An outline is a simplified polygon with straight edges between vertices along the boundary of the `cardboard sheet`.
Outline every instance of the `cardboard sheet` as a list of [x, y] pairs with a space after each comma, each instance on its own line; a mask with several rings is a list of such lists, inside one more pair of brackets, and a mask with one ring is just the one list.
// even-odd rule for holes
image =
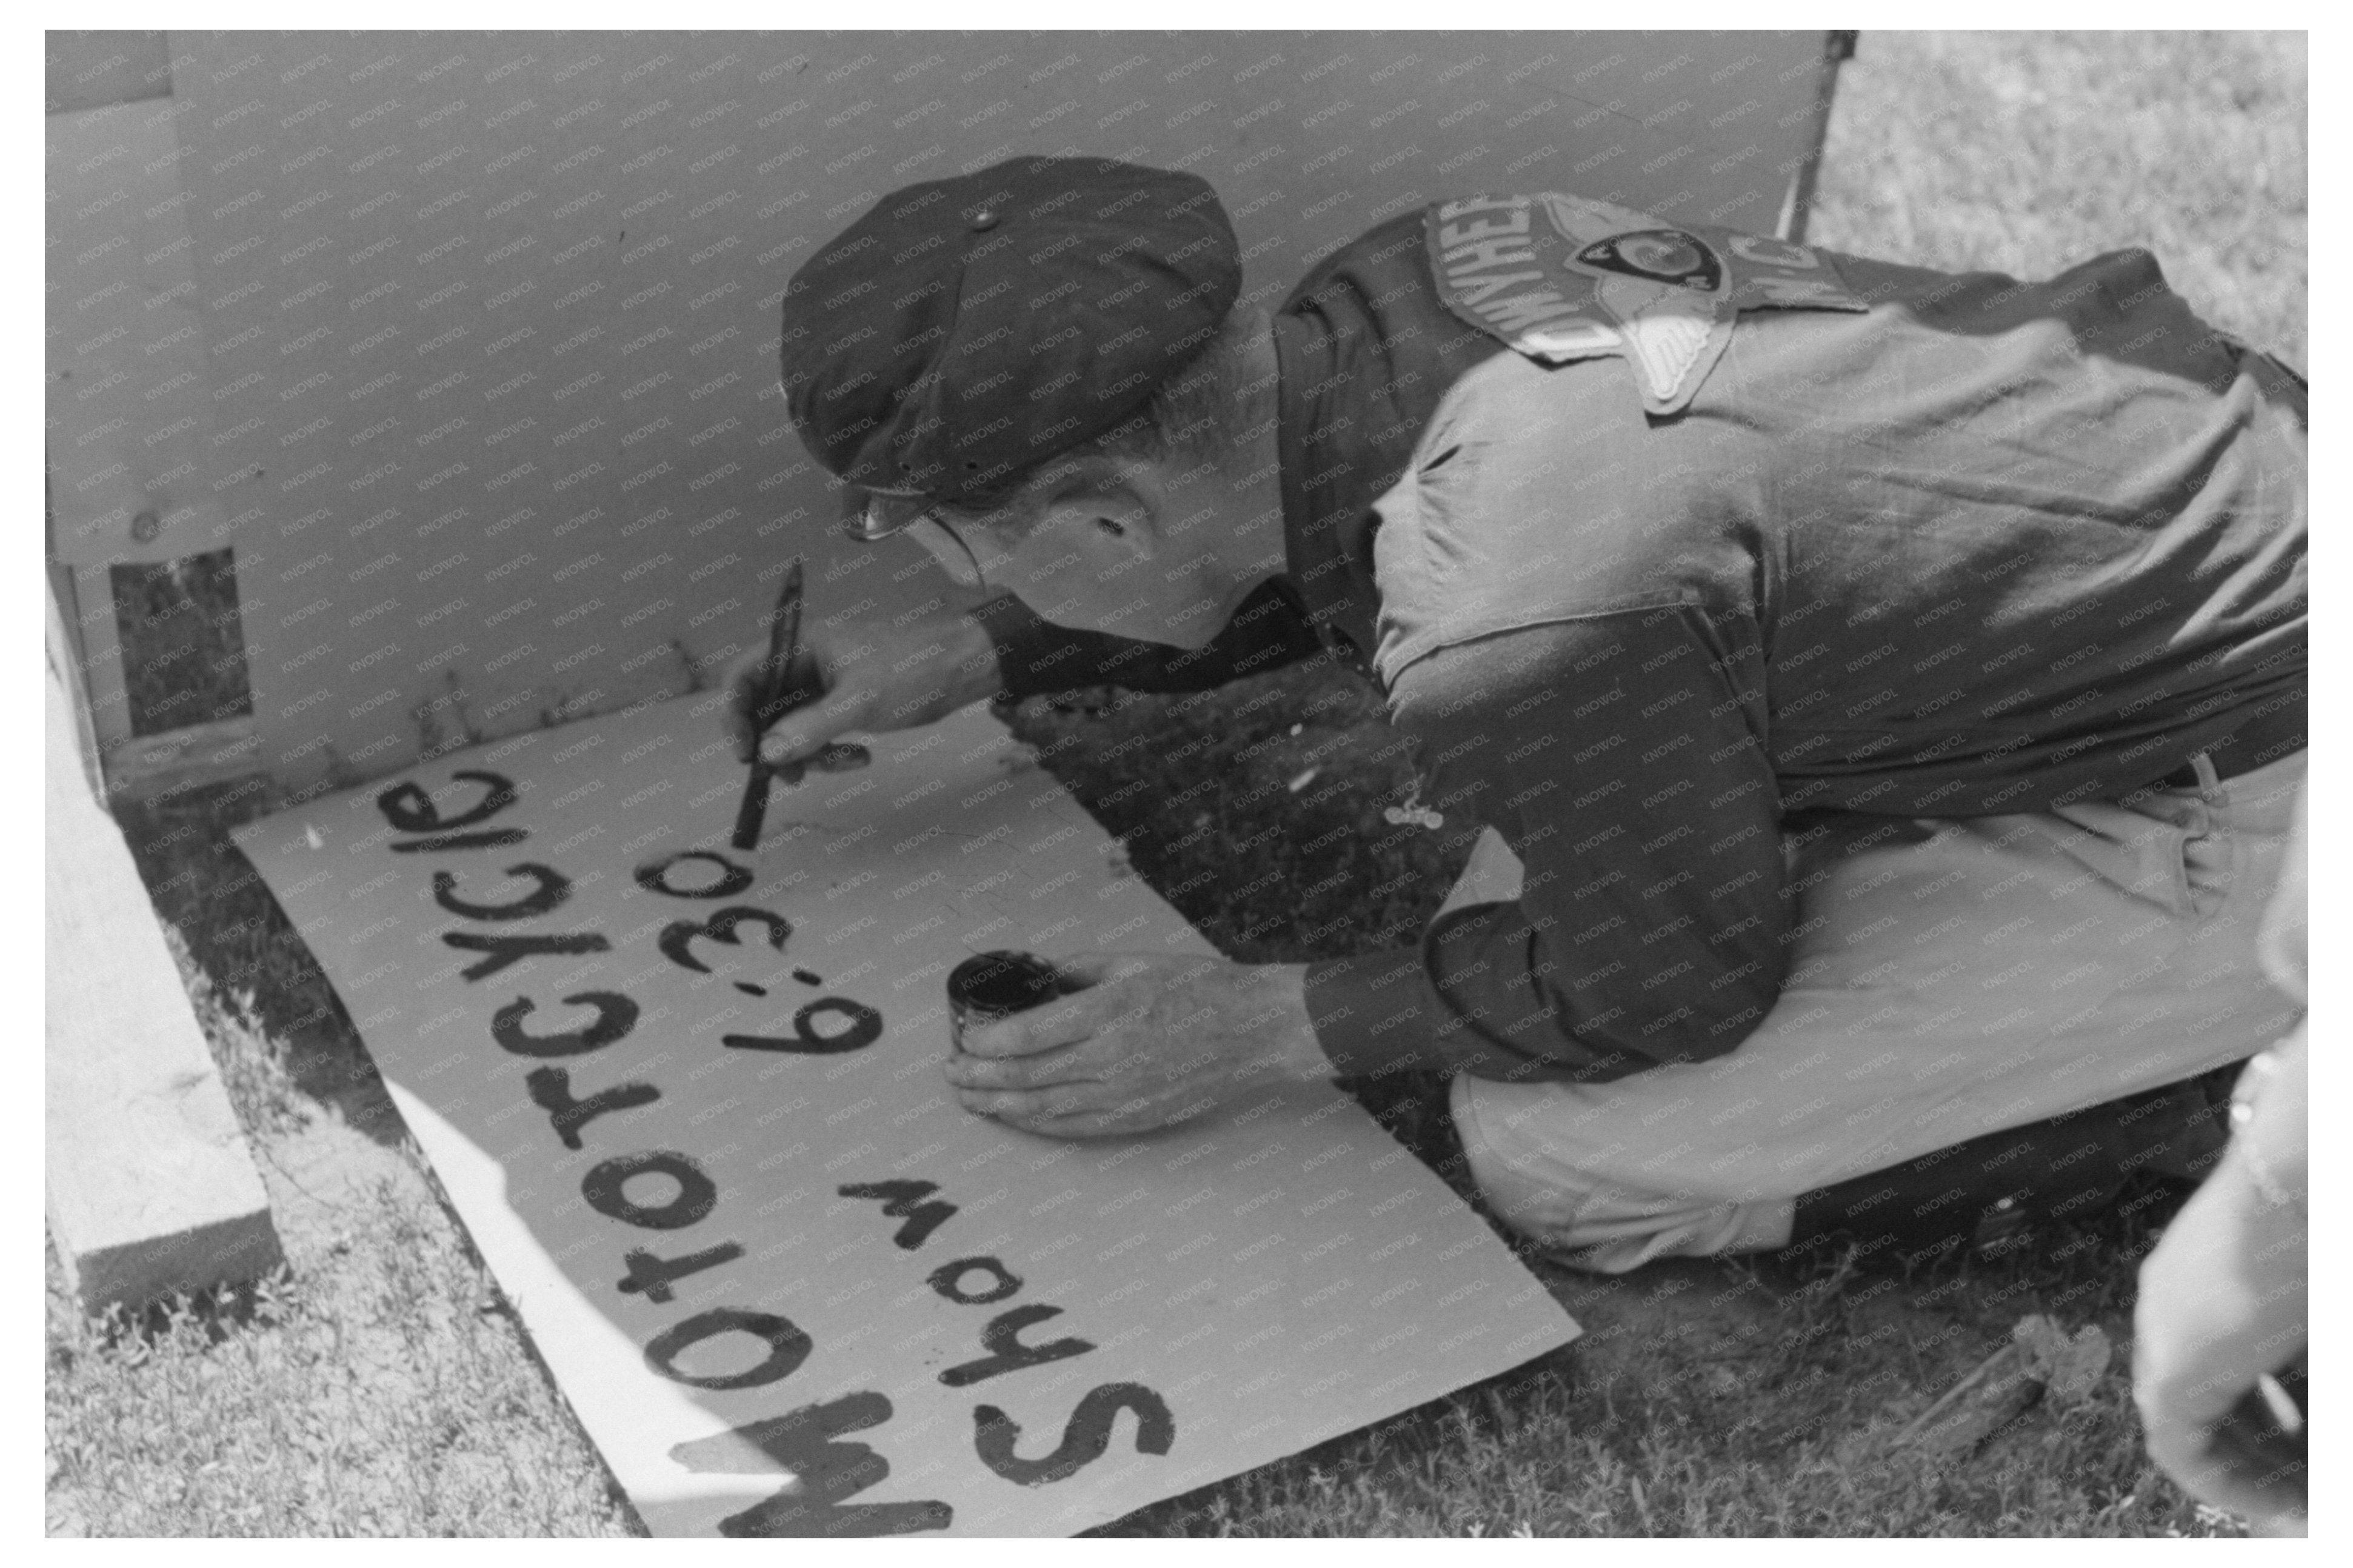
[[555, 1376], [656, 1533], [1060, 1535], [1261, 1464], [1533, 1358], [1574, 1338], [1577, 1327], [1445, 1187], [1336, 1090], [1305, 1088], [1139, 1140], [1058, 1143], [964, 1113], [936, 1070], [949, 1045], [942, 981], [958, 960], [981, 949], [1208, 951], [1197, 932], [1116, 862], [1115, 845], [981, 710], [877, 744], [874, 766], [776, 790], [758, 852], [725, 847], [744, 775], [717, 737], [708, 694], [442, 755], [402, 776], [256, 822], [237, 836], [343, 995], [397, 1101]]

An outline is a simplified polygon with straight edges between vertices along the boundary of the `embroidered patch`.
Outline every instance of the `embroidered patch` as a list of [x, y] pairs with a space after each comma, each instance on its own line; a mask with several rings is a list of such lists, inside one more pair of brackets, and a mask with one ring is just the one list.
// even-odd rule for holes
[[1721, 261], [1704, 239], [1682, 230], [1659, 228], [1616, 236], [1589, 246], [1577, 253], [1577, 260], [1584, 266], [1714, 293], [1721, 288], [1724, 269]]
[[1440, 296], [1453, 313], [1538, 361], [1555, 364], [1612, 354], [1630, 364], [1647, 412], [1666, 416], [1685, 408], [1728, 343], [1738, 311], [1764, 308], [1867, 310], [1847, 289], [1829, 258], [1806, 247], [1711, 226], [1674, 225], [1615, 204], [1556, 193], [1532, 195], [1479, 196], [1432, 206], [1425, 213], [1425, 238]]

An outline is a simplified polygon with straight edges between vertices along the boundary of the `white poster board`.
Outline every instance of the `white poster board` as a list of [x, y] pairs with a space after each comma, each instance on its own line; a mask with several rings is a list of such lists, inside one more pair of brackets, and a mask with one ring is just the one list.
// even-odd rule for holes
[[443, 755], [389, 784], [318, 799], [237, 834], [343, 998], [405, 1115], [561, 1385], [650, 1528], [659, 1534], [1069, 1534], [1377, 1420], [1567, 1343], [1577, 1327], [1456, 1197], [1337, 1090], [1306, 1087], [1139, 1140], [1059, 1143], [965, 1114], [946, 1092], [944, 974], [981, 949], [1208, 951], [1176, 912], [1115, 863], [1114, 845], [980, 710], [878, 745], [873, 767], [777, 790], [757, 852], [725, 847], [744, 779], [701, 696]]

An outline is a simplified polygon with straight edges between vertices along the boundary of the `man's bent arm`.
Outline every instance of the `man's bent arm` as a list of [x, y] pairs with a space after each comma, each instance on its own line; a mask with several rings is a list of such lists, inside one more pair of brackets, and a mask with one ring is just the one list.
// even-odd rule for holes
[[1396, 718], [1439, 763], [1438, 806], [1494, 826], [1526, 867], [1520, 901], [1461, 908], [1433, 923], [1420, 948], [1310, 966], [1306, 994], [1320, 1042], [1340, 1073], [1423, 1066], [1490, 1077], [1605, 1080], [1663, 1063], [1704, 1059], [1735, 1047], [1770, 1010], [1787, 967], [1790, 917], [1773, 770], [1695, 611], [1651, 609], [1583, 617], [1441, 649], [1399, 673]]

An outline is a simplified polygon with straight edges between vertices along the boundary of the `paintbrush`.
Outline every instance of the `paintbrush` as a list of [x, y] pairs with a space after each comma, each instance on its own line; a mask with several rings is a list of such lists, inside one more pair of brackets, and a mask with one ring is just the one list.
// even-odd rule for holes
[[[775, 720], [798, 705], [803, 696], [793, 678], [793, 666], [797, 659], [804, 578], [802, 561], [797, 556], [786, 571], [768, 627], [769, 637], [765, 689], [754, 713], [754, 751], [730, 843], [739, 850], [755, 849], [761, 833], [769, 790], [770, 768], [758, 758], [758, 737]], [[804, 771], [799, 763], [790, 763], [773, 770], [785, 775], [787, 783], [797, 783]]]

